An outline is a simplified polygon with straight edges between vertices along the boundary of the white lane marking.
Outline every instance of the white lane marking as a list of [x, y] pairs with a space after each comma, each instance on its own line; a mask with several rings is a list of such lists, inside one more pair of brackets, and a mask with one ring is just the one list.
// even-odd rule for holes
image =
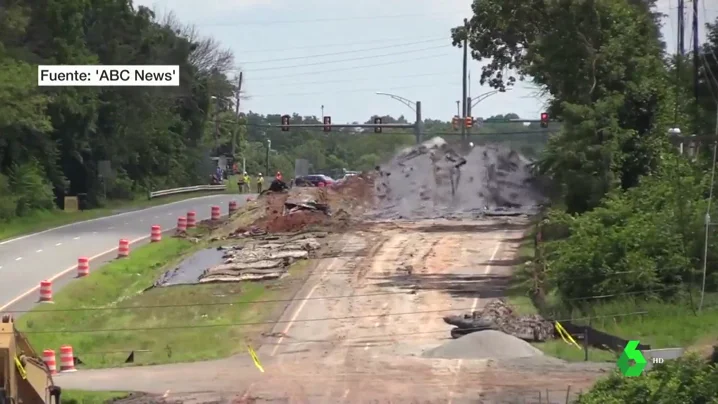
[[109, 228], [108, 226], [108, 230], [110, 230], [114, 229], [114, 226], [110, 226]]
[[322, 281], [330, 270], [333, 270], [334, 265], [338, 260], [335, 259], [325, 270], [320, 277], [319, 281], [314, 286], [307, 295], [306, 295], [288, 323], [282, 333], [282, 335], [275, 346], [270, 356], [274, 356], [278, 350], [282, 341], [283, 341], [284, 337], [289, 331], [291, 327], [298, 317], [300, 313], [306, 304], [317, 289], [322, 283]]
[[166, 214], [168, 215], [166, 216], [171, 216], [175, 213], [172, 212], [170, 212]]
[[[452, 387], [449, 393], [449, 397], [448, 404], [451, 404], [453, 401], [453, 390], [457, 384], [459, 375], [463, 361], [460, 358], [457, 363], [456, 371]], [[500, 248], [502, 244], [501, 242], [498, 242], [490, 257], [489, 262], [493, 261]], [[473, 300], [471, 312], [474, 312], [478, 304], [479, 299], [478, 297]], [[488, 275], [490, 272], [492, 267], [490, 263], [485, 266], [484, 271], [484, 275]], [[505, 236], [505, 232], [501, 234]]]
[[55, 246], [59, 246], [63, 244], [60, 242], [59, 242], [55, 244]]
[[124, 222], [124, 225], [128, 225], [129, 223], [128, 222]]
[[95, 231], [93, 232], [92, 233], [92, 234], [96, 234], [99, 233]]
[[80, 239], [80, 236], [76, 236], [78, 237], [74, 237], [73, 240], [76, 240]]
[[[36, 293], [39, 288], [39, 283], [38, 285], [24, 292], [13, 299], [11, 301], [0, 307], [0, 313], [24, 298], [34, 293]], [[48, 279], [51, 282], [77, 269], [77, 264], [60, 272]], [[117, 251], [118, 247], [115, 247], [102, 252], [88, 258], [88, 261], [92, 261], [110, 253]], [[149, 238], [149, 235], [134, 239], [129, 241], [130, 245]], [[175, 230], [176, 226], [164, 230], [167, 231]], [[46, 233], [48, 231], [44, 231], [36, 234]], [[21, 257], [15, 260], [19, 261], [23, 258]], [[30, 235], [22, 238], [26, 238], [32, 235]], [[65, 225], [60, 227], [66, 227]], [[94, 219], [89, 221], [96, 220]]]
[[8, 244], [17, 241], [47, 233], [53, 231], [73, 226], [99, 221], [111, 219], [150, 210], [162, 209], [175, 204], [184, 203], [191, 201], [195, 201], [203, 199], [222, 197], [226, 197], [228, 195], [219, 194], [217, 195], [211, 195], [183, 200], [156, 206], [136, 211], [125, 212], [103, 217], [92, 219], [82, 221], [60, 226], [34, 233], [11, 239], [0, 242], [0, 245]]
[[23, 260], [22, 259], [22, 257], [18, 257], [14, 260], [17, 261]]
[[37, 252], [35, 253], [40, 253], [44, 250], [41, 249], [39, 249], [35, 251]]
[[144, 219], [140, 219], [139, 222], [142, 223], [144, 222]]

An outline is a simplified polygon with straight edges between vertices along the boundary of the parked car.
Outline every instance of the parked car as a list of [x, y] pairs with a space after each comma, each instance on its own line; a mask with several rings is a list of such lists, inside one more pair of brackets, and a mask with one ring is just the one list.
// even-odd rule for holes
[[297, 177], [294, 181], [294, 186], [305, 187], [318, 186], [319, 183], [322, 182], [327, 186], [328, 186], [336, 182], [331, 177], [321, 174], [313, 174], [311, 175]]

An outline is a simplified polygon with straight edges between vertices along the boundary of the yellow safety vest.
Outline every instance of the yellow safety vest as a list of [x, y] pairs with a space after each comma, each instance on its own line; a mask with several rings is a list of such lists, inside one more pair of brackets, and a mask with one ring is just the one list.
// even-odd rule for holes
[[263, 181], [263, 177], [257, 177], [257, 180], [258, 184], [262, 184], [264, 180]]

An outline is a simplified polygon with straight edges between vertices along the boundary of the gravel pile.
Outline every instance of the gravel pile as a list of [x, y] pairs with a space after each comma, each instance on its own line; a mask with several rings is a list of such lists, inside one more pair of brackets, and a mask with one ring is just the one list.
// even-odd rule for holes
[[472, 333], [450, 341], [430, 350], [424, 352], [423, 356], [429, 358], [456, 359], [500, 359], [534, 357], [543, 356], [542, 352], [528, 343], [516, 337], [497, 331], [489, 330]]

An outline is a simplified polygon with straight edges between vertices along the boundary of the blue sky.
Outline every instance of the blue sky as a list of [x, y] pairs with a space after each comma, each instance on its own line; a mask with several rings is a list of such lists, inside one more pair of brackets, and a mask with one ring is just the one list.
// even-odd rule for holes
[[[237, 63], [244, 71], [244, 88], [250, 99], [243, 101], [241, 110], [262, 113], [296, 113], [321, 116], [322, 106], [335, 123], [367, 120], [372, 115], [412, 116], [413, 112], [403, 104], [386, 96], [375, 95], [377, 91], [392, 93], [409, 99], [422, 101], [424, 117], [448, 120], [456, 113], [456, 101], [461, 98], [462, 51], [450, 45], [449, 30], [471, 15], [469, 0], [365, 0], [358, 2], [318, 0], [135, 0], [135, 4], [148, 6], [161, 14], [171, 10], [183, 23], [195, 25], [203, 35], [213, 37], [234, 51]], [[509, 92], [492, 96], [474, 108], [473, 115], [482, 117], [513, 112], [526, 119], [537, 119], [546, 101], [536, 96], [537, 90], [528, 83], [523, 83]], [[659, 11], [669, 15], [663, 30], [669, 49], [675, 49], [677, 0], [658, 0]], [[699, 0], [701, 39], [705, 38], [704, 20], [713, 21], [718, 15], [718, 1]], [[479, 86], [480, 64], [470, 59], [471, 95], [475, 96], [492, 90]], [[691, 14], [687, 9], [686, 23], [690, 28]], [[686, 0], [688, 10], [693, 6]], [[686, 43], [691, 43], [687, 32]]]

